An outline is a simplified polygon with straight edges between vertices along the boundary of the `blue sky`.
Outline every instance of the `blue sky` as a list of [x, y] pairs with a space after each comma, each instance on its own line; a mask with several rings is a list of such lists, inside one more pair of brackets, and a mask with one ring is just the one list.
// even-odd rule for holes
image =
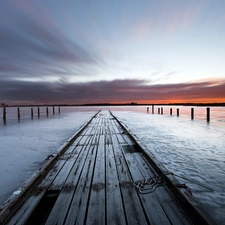
[[110, 1], [40, 0], [2, 0], [0, 11], [0, 101], [11, 104], [68, 103], [126, 102], [132, 101], [141, 102], [194, 102], [225, 101], [225, 0], [148, 0]]

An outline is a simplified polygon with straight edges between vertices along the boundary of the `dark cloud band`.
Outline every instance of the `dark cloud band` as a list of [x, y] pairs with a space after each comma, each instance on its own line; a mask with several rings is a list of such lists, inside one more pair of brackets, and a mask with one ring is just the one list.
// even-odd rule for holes
[[44, 82], [5, 81], [1, 80], [0, 95], [0, 101], [8, 103], [18, 102], [22, 104], [24, 102], [31, 104], [41, 104], [45, 103], [52, 104], [75, 104], [98, 103], [124, 103], [134, 101], [139, 103], [166, 102], [164, 103], [173, 102], [195, 102], [200, 99], [205, 99], [205, 101], [215, 99], [225, 98], [225, 81], [210, 82], [177, 84], [161, 85], [148, 85], [145, 80], [123, 80], [105, 81], [81, 83], [55, 82], [56, 83]]

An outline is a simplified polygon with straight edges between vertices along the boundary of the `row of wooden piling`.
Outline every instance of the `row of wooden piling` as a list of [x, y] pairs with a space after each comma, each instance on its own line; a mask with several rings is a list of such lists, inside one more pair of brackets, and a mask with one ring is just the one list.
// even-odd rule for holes
[[[208, 106], [206, 109], [206, 121], [209, 122], [210, 120], [210, 109]], [[194, 120], [194, 108], [191, 108], [191, 119]], [[158, 114], [161, 114], [162, 116], [163, 112], [163, 107], [159, 108], [158, 109]], [[177, 108], [176, 112], [177, 117], [179, 117], [179, 108]], [[170, 115], [173, 115], [173, 110], [174, 109], [170, 108]], [[154, 105], [152, 105], [152, 114], [154, 114]], [[149, 107], [147, 107], [147, 112], [149, 112]]]
[[[6, 121], [7, 115], [7, 111], [5, 106], [3, 109], [3, 120]], [[21, 116], [20, 109], [18, 106], [17, 110], [17, 114], [18, 120], [19, 120]], [[31, 118], [33, 118], [34, 114], [34, 110], [32, 106], [30, 113], [31, 113]], [[37, 108], [37, 114], [39, 118], [40, 116], [40, 107]], [[46, 116], [50, 115], [49, 114], [49, 107], [46, 107]], [[53, 105], [52, 109], [52, 113], [55, 114], [55, 108]], [[58, 107], [58, 113], [60, 113], [60, 107]]]
[[[210, 109], [208, 106], [206, 109], [206, 119], [208, 123], [210, 120]], [[3, 120], [6, 121], [6, 113], [7, 115], [6, 107], [4, 107], [3, 110]], [[19, 120], [21, 116], [20, 113], [20, 109], [18, 106], [17, 111], [17, 116]], [[194, 117], [194, 108], [191, 108], [191, 118], [193, 121]], [[163, 107], [159, 108], [158, 109], [158, 114], [163, 114]], [[32, 106], [31, 111], [31, 117], [32, 119], [34, 115], [34, 111]], [[38, 107], [37, 110], [38, 117], [40, 117], [40, 107]], [[46, 107], [46, 114], [48, 117], [49, 113], [49, 107]], [[176, 113], [177, 117], [179, 117], [179, 108], [177, 108]], [[52, 109], [52, 113], [55, 114], [55, 106], [53, 106]], [[154, 105], [152, 105], [152, 114], [154, 114]], [[170, 115], [172, 115], [172, 113], [173, 109], [171, 107], [170, 109]], [[58, 113], [60, 113], [60, 107], [58, 107]], [[149, 112], [149, 107], [147, 107], [147, 112]]]

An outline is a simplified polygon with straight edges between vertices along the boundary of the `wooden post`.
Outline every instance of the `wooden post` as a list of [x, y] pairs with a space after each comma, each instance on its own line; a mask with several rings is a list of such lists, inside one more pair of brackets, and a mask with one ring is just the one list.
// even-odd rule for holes
[[172, 108], [170, 108], [170, 115], [172, 115]]
[[149, 107], [147, 107], [147, 113], [149, 113]]
[[179, 108], [177, 108], [177, 117], [179, 117]]
[[40, 108], [38, 106], [38, 117], [40, 117]]
[[33, 108], [31, 108], [31, 116], [33, 119]]
[[46, 113], [47, 117], [49, 113], [48, 111], [48, 107], [46, 107]]
[[207, 110], [207, 122], [211, 121], [210, 120], [210, 108], [209, 107], [205, 110]]
[[193, 121], [194, 117], [194, 108], [191, 108], [191, 118]]
[[163, 107], [161, 107], [161, 114], [163, 114]]
[[20, 108], [17, 108], [18, 120], [20, 120]]
[[152, 114], [154, 114], [154, 105], [152, 105]]
[[3, 120], [6, 121], [6, 107], [4, 107], [3, 110]]
[[60, 113], [60, 105], [58, 108], [58, 113]]
[[158, 114], [160, 114], [160, 108], [158, 108]]
[[55, 109], [53, 105], [53, 114], [55, 114]]

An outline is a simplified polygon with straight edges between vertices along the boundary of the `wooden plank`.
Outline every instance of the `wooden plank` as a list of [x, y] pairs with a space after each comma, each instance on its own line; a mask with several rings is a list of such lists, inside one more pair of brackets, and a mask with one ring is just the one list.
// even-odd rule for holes
[[99, 142], [97, 150], [97, 154], [95, 162], [94, 174], [91, 186], [90, 200], [89, 202], [87, 216], [86, 224], [104, 224], [105, 222], [105, 170], [105, 137], [104, 135], [100, 135]]
[[[94, 165], [97, 152], [97, 145], [93, 143], [92, 142], [89, 148], [89, 149], [91, 153], [87, 155], [87, 158], [84, 165], [80, 178], [78, 182], [77, 187], [75, 192], [64, 224], [66, 225], [77, 224], [84, 224], [85, 222], [85, 217], [88, 204], [89, 197], [91, 189], [91, 182], [93, 177]], [[96, 140], [94, 136], [93, 140]]]
[[[87, 145], [83, 145], [85, 146], [76, 146], [75, 151], [79, 152], [76, 162], [73, 167], [68, 177], [60, 194], [57, 199], [55, 204], [50, 214], [46, 223], [47, 225], [56, 224], [58, 225], [63, 224], [70, 206], [70, 204], [75, 193], [78, 185], [78, 182], [83, 172], [85, 163], [87, 160], [88, 155], [92, 155], [94, 157], [96, 156], [92, 154], [94, 154], [95, 150], [95, 146]], [[95, 137], [93, 135], [92, 139], [92, 143], [94, 141]]]
[[142, 153], [134, 153], [133, 155], [134, 159], [136, 162], [139, 169], [143, 175], [143, 176], [147, 176], [148, 179], [157, 175], [157, 174], [145, 158]]
[[[93, 173], [92, 173], [94, 165], [94, 160], [90, 159], [90, 157], [87, 158], [82, 174], [77, 185], [76, 191], [72, 200], [65, 223], [66, 224], [70, 225], [71, 224], [83, 224], [85, 223], [85, 219], [86, 209], [88, 205], [88, 201], [90, 190], [91, 182]], [[96, 148], [95, 151], [96, 153]]]
[[123, 137], [122, 133], [117, 133], [116, 137], [120, 145], [121, 144], [126, 144], [126, 142]]
[[[145, 194], [139, 194], [146, 216], [147, 214], [148, 219], [151, 224], [170, 224], [170, 222], [165, 213], [163, 209], [159, 203], [154, 193], [153, 191], [153, 193]], [[143, 174], [144, 167], [142, 162], [141, 164], [135, 159], [135, 155], [137, 155], [140, 153], [127, 153], [129, 154], [124, 154], [133, 180], [134, 182], [138, 181], [143, 180], [147, 177], [147, 173]]]
[[96, 123], [96, 118], [94, 119], [93, 120], [87, 127], [88, 128], [84, 130], [86, 131], [81, 135], [91, 135], [93, 132], [93, 128], [94, 130], [95, 125], [97, 122]]
[[[77, 136], [73, 143], [72, 143], [70, 148], [74, 148], [74, 146], [78, 145], [78, 144], [80, 141], [82, 137], [83, 136]], [[70, 150], [69, 149], [69, 151], [70, 151]]]
[[54, 180], [51, 185], [48, 189], [49, 190], [61, 190], [74, 164], [74, 159], [71, 159], [67, 160], [63, 160], [66, 161], [62, 168], [61, 169], [57, 176]]
[[166, 190], [165, 192], [165, 187], [158, 187], [155, 191], [155, 193], [156, 197], [161, 205], [161, 206], [167, 215], [173, 225], [174, 224], [189, 225], [193, 223], [188, 219], [186, 215], [176, 203], [176, 202], [172, 197]]
[[92, 135], [82, 135], [82, 137], [79, 142], [78, 145], [85, 145], [86, 144], [87, 146], [88, 142], [89, 141], [92, 139]]
[[113, 126], [114, 130], [114, 131], [116, 134], [121, 133], [125, 132], [124, 131], [124, 130], [119, 124], [116, 120], [116, 118], [115, 120], [112, 116], [111, 118], [111, 122]]
[[123, 200], [124, 212], [125, 210], [127, 224], [149, 224], [143, 211], [141, 203], [138, 195], [134, 186], [132, 182], [130, 173], [127, 166], [121, 147], [120, 147], [115, 134], [112, 129], [115, 127], [110, 127], [112, 136], [112, 140], [115, 157], [116, 170], [117, 170], [118, 177]]
[[26, 223], [26, 221], [29, 217], [33, 211], [37, 206], [40, 201], [44, 195], [45, 193], [45, 191], [42, 191], [36, 195], [34, 195], [30, 196], [20, 208], [17, 212], [17, 213], [13, 215], [7, 223], [7, 225], [22, 225]]
[[134, 153], [128, 153], [124, 154], [126, 156], [124, 156], [129, 169], [130, 173], [132, 176], [132, 178], [134, 182], [138, 181], [143, 180], [146, 178], [140, 170], [136, 160], [134, 156]]
[[126, 133], [123, 133], [123, 137], [126, 143], [126, 144], [130, 145], [134, 144], [134, 141], [129, 137], [131, 136]]
[[[78, 150], [79, 152], [80, 147], [79, 145], [77, 148], [74, 149], [74, 146], [73, 149], [75, 151], [71, 152], [67, 152], [62, 156], [61, 157], [63, 160], [64, 158], [66, 159], [65, 162], [57, 176], [54, 180], [49, 188], [49, 190], [61, 190], [74, 165], [76, 161], [79, 154], [76, 154]], [[86, 139], [84, 138], [85, 141], [84, 144], [85, 145], [89, 143], [89, 139], [94, 138], [91, 136], [86, 136], [85, 135]], [[75, 150], [76, 149], [76, 152]]]
[[80, 139], [78, 143], [78, 145], [86, 145], [84, 144], [88, 145], [89, 141], [88, 143], [87, 140], [91, 141], [92, 140], [92, 136], [94, 132], [95, 134], [95, 130], [96, 126], [94, 124], [96, 120], [96, 118], [94, 118], [91, 122], [86, 128], [80, 135], [81, 138]]
[[59, 172], [62, 166], [64, 165], [65, 161], [60, 161], [62, 160], [58, 161], [57, 161], [55, 165], [52, 168], [47, 175], [42, 181], [34, 190], [31, 195], [10, 219], [8, 223], [6, 224], [25, 224], [26, 219], [28, 219], [28, 218], [36, 207], [44, 195], [47, 189], [52, 182], [55, 178]]
[[118, 135], [120, 134], [123, 136], [121, 137], [118, 136], [119, 140], [119, 143], [129, 144], [130, 145], [134, 144], [134, 143], [130, 136], [120, 125], [116, 120], [113, 121], [115, 133]]
[[106, 145], [106, 196], [107, 220], [106, 224], [126, 224], [125, 212], [124, 211], [123, 204], [123, 200], [121, 194], [120, 186], [117, 174], [117, 170], [114, 157], [113, 149], [112, 145], [108, 144], [110, 145]]

